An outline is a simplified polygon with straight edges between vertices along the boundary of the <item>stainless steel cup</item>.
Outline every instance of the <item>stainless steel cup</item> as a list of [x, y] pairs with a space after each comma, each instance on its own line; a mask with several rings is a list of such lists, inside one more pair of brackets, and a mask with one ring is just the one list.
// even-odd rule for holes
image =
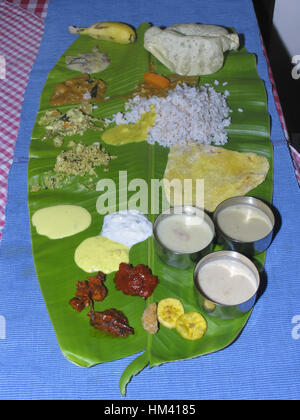
[[[206, 256], [199, 261], [194, 270], [194, 290], [197, 301], [199, 305], [208, 315], [221, 319], [233, 319], [238, 318], [244, 315], [253, 308], [256, 300], [257, 294], [260, 284], [260, 277], [256, 266], [245, 256], [239, 253], [231, 251], [217, 251]], [[219, 303], [206, 296], [199, 284], [198, 277], [199, 272], [206, 263], [213, 261], [217, 262], [220, 259], [224, 259], [224, 257], [230, 261], [231, 260], [237, 261], [243, 264], [251, 270], [256, 280], [257, 286], [255, 294], [249, 299], [247, 301], [241, 302], [235, 305], [227, 305]]]
[[[227, 199], [218, 205], [214, 212], [213, 217], [219, 242], [220, 242], [225, 250], [230, 250], [242, 253], [250, 258], [263, 252], [269, 247], [272, 241], [275, 223], [275, 218], [273, 213], [269, 206], [257, 198], [245, 196], [235, 197]], [[247, 242], [238, 240], [224, 233], [218, 222], [218, 216], [220, 212], [226, 208], [233, 206], [234, 205], [248, 205], [256, 208], [264, 212], [271, 222], [272, 228], [269, 234], [262, 238], [254, 241]]]
[[212, 230], [214, 239], [215, 231], [214, 224], [210, 217], [202, 210], [198, 208], [191, 206], [176, 206], [161, 213], [156, 219], [154, 225], [153, 230], [155, 249], [157, 254], [165, 264], [178, 268], [182, 269], [186, 269], [194, 267], [197, 261], [205, 255], [209, 254], [213, 249], [213, 239], [205, 248], [193, 253], [187, 252], [177, 252], [165, 246], [157, 236], [157, 229], [158, 225], [162, 220], [175, 214], [185, 214], [190, 216], [194, 215], [199, 214], [203, 215], [205, 222], [209, 225]]

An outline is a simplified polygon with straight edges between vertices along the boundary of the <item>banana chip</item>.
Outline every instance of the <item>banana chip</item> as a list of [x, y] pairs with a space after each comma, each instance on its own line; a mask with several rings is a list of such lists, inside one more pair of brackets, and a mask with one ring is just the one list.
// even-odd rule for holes
[[196, 312], [191, 312], [180, 315], [177, 320], [176, 325], [176, 329], [183, 338], [190, 340], [196, 340], [201, 339], [204, 335], [207, 329], [207, 325], [206, 321], [200, 313]]
[[176, 323], [178, 318], [183, 314], [184, 314], [184, 308], [180, 300], [173, 298], [168, 298], [161, 300], [158, 304], [157, 310], [157, 314], [159, 322], [166, 327], [171, 329], [176, 327]]

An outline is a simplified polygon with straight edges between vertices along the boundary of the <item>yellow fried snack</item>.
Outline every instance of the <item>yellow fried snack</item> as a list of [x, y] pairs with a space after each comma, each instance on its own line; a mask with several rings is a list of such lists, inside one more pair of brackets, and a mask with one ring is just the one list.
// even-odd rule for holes
[[206, 321], [200, 313], [196, 312], [190, 312], [181, 315], [177, 320], [176, 325], [176, 329], [183, 338], [190, 340], [196, 340], [201, 339], [204, 335], [207, 329], [207, 325]]
[[[206, 210], [213, 212], [219, 203], [228, 198], [235, 196], [241, 196], [253, 189], [264, 181], [269, 170], [269, 162], [264, 156], [253, 153], [243, 153], [226, 149], [225, 148], [199, 144], [191, 142], [185, 145], [180, 144], [172, 147], [169, 154], [167, 166], [164, 175], [164, 188], [168, 201], [173, 205], [181, 205], [183, 202], [183, 194], [182, 187], [184, 180], [192, 180], [193, 186], [189, 192], [188, 188], [184, 193], [184, 204], [196, 205], [197, 197], [195, 184], [197, 180], [204, 180], [204, 206]], [[178, 180], [182, 183], [175, 184], [172, 189], [172, 180]]]
[[173, 298], [166, 298], [161, 300], [158, 304], [157, 310], [157, 314], [159, 322], [166, 327], [171, 329], [176, 327], [176, 323], [178, 318], [183, 314], [184, 314], [184, 308], [180, 300]]

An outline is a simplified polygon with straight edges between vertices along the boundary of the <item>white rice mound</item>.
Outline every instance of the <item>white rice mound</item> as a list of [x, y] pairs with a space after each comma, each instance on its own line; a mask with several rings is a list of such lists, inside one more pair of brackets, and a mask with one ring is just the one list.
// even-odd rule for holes
[[117, 126], [121, 124], [136, 123], [140, 118], [143, 113], [151, 111], [151, 105], [154, 105], [155, 109], [156, 117], [154, 126], [149, 128], [147, 140], [150, 144], [158, 143], [163, 146], [170, 147], [176, 144], [183, 144], [192, 141], [202, 144], [211, 144], [222, 145], [226, 143], [228, 138], [225, 128], [229, 126], [231, 122], [229, 115], [231, 111], [227, 104], [226, 99], [227, 95], [215, 91], [214, 87], [191, 87], [185, 84], [177, 85], [174, 90], [170, 90], [167, 97], [155, 97], [145, 98], [137, 96], [129, 100], [125, 107], [126, 112], [124, 114], [120, 112], [114, 115], [111, 120], [107, 119], [108, 124], [115, 122]]

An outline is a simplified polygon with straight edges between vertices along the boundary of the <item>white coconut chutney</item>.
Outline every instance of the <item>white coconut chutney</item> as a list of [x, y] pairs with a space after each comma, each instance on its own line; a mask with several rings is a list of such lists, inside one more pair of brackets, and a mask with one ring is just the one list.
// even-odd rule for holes
[[123, 244], [129, 247], [131, 247], [137, 243], [141, 242], [145, 240], [152, 235], [153, 227], [152, 229], [152, 224], [145, 215], [140, 212], [136, 210], [121, 210], [121, 211], [106, 215], [104, 219], [101, 235], [112, 240]]

